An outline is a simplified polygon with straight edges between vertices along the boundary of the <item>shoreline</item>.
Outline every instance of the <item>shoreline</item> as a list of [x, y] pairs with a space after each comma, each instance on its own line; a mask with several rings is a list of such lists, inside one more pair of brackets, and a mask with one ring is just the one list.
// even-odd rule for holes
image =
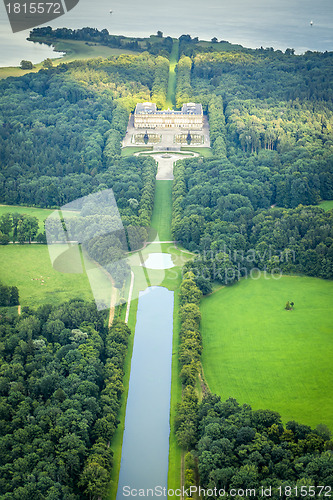
[[[42, 38], [34, 37], [30, 38], [30, 33], [26, 41], [51, 47], [53, 48], [54, 58], [51, 53], [49, 57], [54, 62], [71, 62], [67, 60], [70, 60], [99, 57], [103, 57], [103, 55], [95, 55], [94, 52], [99, 49], [103, 52], [108, 51], [115, 51], [117, 48], [97, 42], [93, 42], [86, 40], [81, 40], [61, 38], [57, 39], [53, 38]], [[228, 45], [229, 50], [257, 51], [261, 48], [273, 48], [273, 52], [284, 52], [284, 49], [275, 46], [271, 47], [267, 47], [263, 41], [264, 47], [259, 40], [255, 47], [248, 43], [244, 42], [240, 43], [226, 41], [212, 42], [211, 40], [199, 38], [198, 44], [203, 46], [206, 45], [216, 48], [222, 45]], [[150, 35], [142, 36], [130, 34], [116, 34], [112, 33], [111, 36], [119, 37], [121, 40], [136, 41], [148, 41], [157, 35]], [[12, 65], [0, 66], [0, 78], [3, 78], [1, 72], [13, 72], [20, 71], [20, 75], [7, 75], [10, 76], [21, 76], [33, 70], [22, 70], [19, 65], [13, 63]], [[333, 52], [333, 49], [318, 50], [307, 47], [302, 47], [302, 52], [295, 48], [295, 56], [302, 56], [307, 52], [316, 52], [320, 53]], [[82, 58], [82, 50], [77, 54], [71, 45], [74, 43], [85, 45], [86, 53]], [[125, 48], [118, 49], [122, 53], [140, 53], [140, 51], [127, 50]], [[40, 69], [44, 59], [34, 64], [34, 69]], [[172, 35], [165, 35], [164, 37]]]

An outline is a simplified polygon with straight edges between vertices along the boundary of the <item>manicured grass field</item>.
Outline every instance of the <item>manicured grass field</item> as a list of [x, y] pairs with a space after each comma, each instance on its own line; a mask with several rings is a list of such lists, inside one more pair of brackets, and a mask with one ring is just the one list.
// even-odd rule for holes
[[179, 307], [179, 302], [178, 291], [175, 291], [174, 298], [174, 311], [173, 334], [172, 368], [171, 391], [170, 414], [170, 426], [169, 449], [168, 488], [174, 490], [180, 488], [181, 478], [181, 457], [182, 451], [177, 442], [174, 427], [177, 404], [182, 400], [182, 387], [179, 375], [178, 350], [179, 350], [179, 331], [180, 325], [178, 317]]
[[191, 152], [189, 151], [195, 152], [204, 157], [212, 157], [213, 155], [211, 148], [205, 147], [192, 147], [188, 146], [190, 147], [181, 147], [181, 151], [184, 152]]
[[58, 304], [71, 298], [78, 297], [89, 300], [94, 300], [88, 279], [86, 274], [66, 274], [58, 272], [52, 267], [47, 246], [45, 245], [34, 244], [14, 245], [0, 246], [0, 271], [1, 281], [5, 284], [19, 287], [20, 303], [23, 306], [30, 306], [35, 307], [47, 303]]
[[147, 147], [133, 146], [129, 146], [121, 149], [121, 155], [122, 157], [126, 157], [133, 156], [133, 154], [140, 152], [148, 152], [152, 151], [152, 147]]
[[175, 109], [174, 108], [176, 104], [175, 100], [176, 80], [176, 66], [178, 61], [179, 53], [179, 41], [174, 39], [172, 50], [170, 56], [169, 77], [168, 84], [168, 88], [166, 100], [166, 107], [171, 109]]
[[323, 201], [319, 204], [321, 208], [322, 208], [326, 211], [332, 210], [333, 208], [333, 200], [325, 200], [327, 201]]
[[[70, 62], [76, 60], [82, 60], [102, 57], [103, 58], [107, 58], [114, 55], [126, 54], [130, 54], [134, 55], [139, 53], [139, 52], [121, 48], [112, 48], [99, 44], [90, 44], [83, 41], [70, 40], [56, 41], [49, 39], [55, 47], [54, 58], [52, 57], [53, 65], [56, 66], [62, 63]], [[35, 64], [33, 70], [23, 70], [19, 67], [0, 67], [0, 79], [3, 79], [12, 76], [16, 77], [25, 75], [26, 73], [37, 72], [43, 67], [42, 63]], [[66, 54], [60, 58], [56, 52], [65, 52]]]
[[[148, 274], [151, 285], [164, 286], [171, 290], [175, 291], [174, 324], [172, 362], [172, 385], [170, 409], [170, 437], [168, 482], [169, 488], [179, 488], [180, 484], [180, 472], [181, 450], [176, 441], [174, 430], [174, 421], [176, 405], [181, 399], [181, 393], [182, 389], [179, 377], [178, 362], [179, 329], [178, 312], [178, 296], [177, 291], [179, 288], [181, 280], [181, 267], [176, 267], [164, 271], [150, 270]], [[120, 468], [127, 399], [132, 355], [137, 312], [139, 291], [146, 289], [147, 285], [146, 278], [138, 261], [138, 254], [134, 254], [134, 259], [138, 262], [132, 261], [131, 266], [135, 274], [133, 297], [131, 304], [128, 325], [132, 331], [125, 363], [123, 384], [124, 388], [121, 407], [118, 417], [120, 423], [112, 440], [111, 446], [113, 453], [113, 467], [109, 493], [106, 499], [111, 500], [116, 500], [117, 487]], [[175, 264], [181, 265], [190, 257], [174, 247], [167, 244], [158, 245], [154, 244], [148, 246], [142, 252], [142, 258], [145, 259], [148, 254], [154, 251], [172, 253]], [[125, 309], [123, 309], [122, 319], [124, 319], [124, 313]]]
[[54, 43], [56, 51], [63, 52], [67, 54], [56, 61], [63, 62], [69, 62], [75, 60], [82, 59], [99, 58], [97, 57], [107, 58], [111, 56], [123, 54], [138, 54], [138, 51], [133, 51], [123, 48], [113, 48], [102, 45], [97, 43], [92, 45], [90, 42], [86, 42], [73, 40], [62, 40]]
[[207, 49], [208, 48], [212, 48], [214, 51], [219, 52], [227, 52], [239, 50], [243, 48], [241, 45], [222, 42], [216, 42], [202, 41], [200, 40], [198, 44], [198, 45], [203, 47]]
[[162, 241], [168, 241], [172, 239], [171, 232], [172, 202], [172, 181], [168, 180], [157, 180], [156, 183], [155, 191], [154, 208], [151, 223], [152, 228], [158, 232], [159, 240]]
[[6, 213], [13, 213], [26, 214], [32, 216], [37, 217], [39, 221], [39, 226], [40, 230], [44, 230], [44, 221], [54, 210], [39, 208], [22, 206], [12, 205], [0, 205], [0, 216]]
[[[261, 278], [257, 280], [244, 280], [231, 287], [226, 287], [203, 299], [201, 304], [203, 345], [202, 361], [206, 380], [211, 390], [225, 398], [234, 397], [241, 403], [248, 403], [255, 409], [271, 409], [279, 412], [284, 422], [295, 420], [301, 423], [313, 426], [323, 423], [327, 425], [333, 430], [333, 372], [332, 368], [333, 350], [333, 328], [332, 324], [333, 282], [307, 277], [284, 276], [278, 280]], [[287, 312], [284, 308], [287, 300], [295, 302], [295, 309]]]
[[35, 69], [29, 70], [23, 70], [19, 67], [0, 67], [0, 80], [3, 79], [10, 77], [19, 77], [24, 75], [28, 73], [35, 73], [41, 69], [41, 65], [36, 65]]

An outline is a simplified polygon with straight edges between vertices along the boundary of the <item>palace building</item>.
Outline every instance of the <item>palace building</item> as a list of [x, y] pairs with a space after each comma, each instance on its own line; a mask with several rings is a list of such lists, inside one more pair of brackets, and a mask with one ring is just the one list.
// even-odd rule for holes
[[156, 103], [145, 102], [147, 103], [137, 103], [134, 114], [134, 127], [137, 128], [147, 129], [158, 128], [173, 128], [177, 127], [185, 129], [199, 130], [203, 130], [203, 112], [201, 104], [193, 103], [189, 103], [183, 104], [181, 111], [169, 110], [157, 110]]

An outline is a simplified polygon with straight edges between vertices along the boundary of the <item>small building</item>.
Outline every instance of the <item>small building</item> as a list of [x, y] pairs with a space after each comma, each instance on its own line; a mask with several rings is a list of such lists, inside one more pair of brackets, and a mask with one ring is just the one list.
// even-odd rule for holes
[[185, 129], [199, 130], [203, 130], [203, 110], [201, 104], [193, 103], [189, 103], [183, 104], [181, 111], [169, 110], [158, 110], [155, 103], [146, 102], [144, 103], [137, 103], [134, 114], [134, 127], [137, 128], [147, 129], [158, 128], [173, 128], [177, 127]]

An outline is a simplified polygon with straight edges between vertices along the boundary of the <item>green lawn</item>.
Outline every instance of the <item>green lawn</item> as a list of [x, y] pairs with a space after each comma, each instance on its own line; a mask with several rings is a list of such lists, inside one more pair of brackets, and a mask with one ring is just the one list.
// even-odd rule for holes
[[[93, 44], [82, 41], [71, 40], [55, 41], [51, 39], [50, 40], [55, 47], [54, 58], [52, 58], [54, 66], [56, 66], [62, 63], [69, 62], [76, 60], [82, 60], [102, 57], [103, 58], [107, 58], [114, 55], [126, 54], [130, 54], [134, 55], [140, 53], [137, 51], [133, 51], [123, 48], [112, 48], [99, 44]], [[42, 62], [34, 65], [34, 69], [30, 70], [23, 70], [19, 67], [0, 67], [0, 79], [3, 79], [12, 76], [16, 77], [25, 75], [25, 74], [38, 71], [43, 67]], [[60, 57], [56, 52], [66, 52], [64, 56]]]
[[321, 208], [322, 208], [326, 211], [332, 210], [333, 208], [333, 200], [326, 200], [324, 201], [323, 201], [319, 204]]
[[211, 148], [205, 147], [194, 147], [188, 146], [190, 147], [181, 147], [181, 151], [184, 152], [195, 152], [204, 157], [212, 157], [213, 155]]
[[[147, 257], [149, 253], [156, 252], [171, 253], [174, 262], [176, 267], [166, 270], [149, 270], [148, 277], [151, 285], [163, 286], [175, 292], [174, 325], [172, 363], [172, 384], [170, 418], [171, 429], [170, 434], [169, 471], [168, 481], [169, 487], [179, 487], [180, 479], [180, 463], [181, 451], [176, 442], [173, 425], [176, 405], [181, 399], [181, 386], [178, 371], [178, 345], [179, 341], [178, 330], [178, 297], [176, 292], [179, 288], [181, 280], [181, 267], [185, 261], [189, 259], [191, 255], [175, 248], [173, 244], [153, 244], [148, 246], [140, 252], [143, 260]], [[131, 329], [133, 334], [131, 337], [125, 364], [123, 384], [124, 388], [121, 407], [118, 417], [120, 423], [112, 440], [111, 447], [114, 454], [113, 459], [114, 463], [109, 491], [107, 498], [109, 500], [115, 500], [116, 496], [121, 461], [122, 445], [125, 421], [126, 405], [129, 386], [129, 381], [137, 311], [139, 291], [147, 289], [147, 275], [144, 274], [138, 253], [134, 253], [130, 258], [131, 263], [131, 267], [135, 274], [133, 297], [131, 304], [128, 325]], [[122, 320], [125, 316], [125, 308], [122, 309]]]
[[[281, 414], [283, 421], [294, 420], [313, 426], [323, 423], [333, 429], [332, 401], [333, 397], [333, 329], [332, 324], [333, 282], [307, 277], [284, 276], [278, 280], [271, 279], [244, 280], [231, 287], [226, 287], [203, 299], [201, 304], [203, 345], [202, 363], [206, 380], [211, 390], [225, 398], [234, 397], [241, 403], [251, 404], [254, 409], [265, 408], [277, 411]], [[294, 301], [295, 309], [287, 312], [284, 308], [287, 300]]]
[[11, 244], [6, 246], [0, 246], [0, 271], [1, 281], [7, 285], [14, 285], [19, 288], [20, 298], [20, 302], [22, 306], [29, 306], [36, 307], [42, 304], [48, 303], [57, 304], [74, 297], [80, 297], [91, 301], [93, 298], [89, 282], [86, 274], [66, 274], [58, 272], [52, 267], [47, 246], [45, 245], [34, 244], [14, 245]]
[[151, 223], [152, 228], [157, 231], [160, 241], [168, 241], [172, 239], [171, 232], [172, 202], [172, 181], [168, 180], [157, 180], [156, 183], [155, 191], [154, 208]]
[[202, 41], [200, 40], [198, 44], [198, 45], [207, 49], [210, 48], [217, 52], [224, 52], [237, 51], [243, 49], [243, 46], [238, 44], [234, 44], [222, 42], [218, 42]]
[[170, 56], [169, 76], [168, 85], [168, 90], [166, 100], [166, 108], [174, 109], [176, 104], [175, 98], [176, 82], [176, 66], [178, 61], [179, 53], [179, 41], [174, 39], [172, 50]]
[[175, 432], [174, 425], [176, 413], [176, 407], [182, 398], [182, 387], [179, 375], [178, 350], [179, 350], [179, 329], [180, 325], [178, 317], [179, 309], [179, 303], [178, 292], [175, 290], [174, 299], [174, 311], [173, 334], [172, 368], [172, 374], [171, 385], [172, 389], [171, 393], [170, 412], [170, 426], [169, 449], [168, 488], [174, 490], [180, 488], [181, 478], [181, 455], [182, 451], [177, 442]]
[[132, 156], [136, 153], [141, 152], [152, 152], [153, 148], [151, 147], [132, 146], [128, 146], [121, 149], [121, 156], [123, 157], [127, 157]]
[[39, 221], [39, 226], [40, 230], [44, 231], [44, 220], [54, 211], [51, 209], [47, 209], [31, 207], [12, 205], [0, 205], [0, 216], [6, 213], [13, 213], [26, 214], [32, 216], [37, 217]]
[[93, 44], [89, 42], [70, 40], [64, 40], [60, 41], [56, 41], [54, 44], [56, 51], [62, 52], [66, 52], [66, 55], [57, 60], [60, 62], [69, 62], [74, 60], [83, 59], [88, 59], [101, 57], [106, 58], [116, 55], [117, 56], [121, 54], [138, 54], [139, 52], [130, 50], [123, 48], [113, 48], [102, 45], [97, 43]]

